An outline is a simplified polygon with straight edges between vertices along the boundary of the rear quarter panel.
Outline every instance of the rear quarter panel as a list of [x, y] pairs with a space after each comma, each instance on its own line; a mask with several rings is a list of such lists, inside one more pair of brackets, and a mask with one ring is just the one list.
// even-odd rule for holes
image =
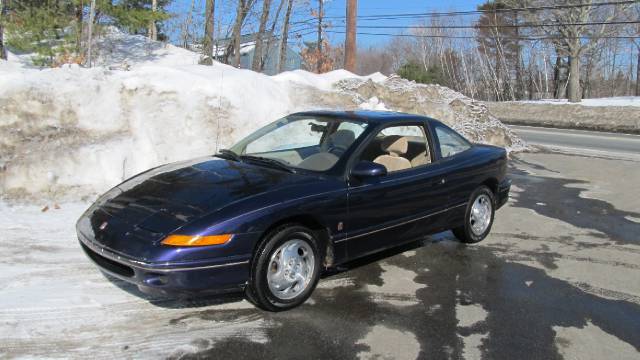
[[[505, 178], [506, 174], [506, 166], [507, 162], [505, 150], [501, 148], [487, 145], [474, 145], [472, 148], [464, 152], [443, 160], [442, 161], [450, 164], [450, 169], [447, 178], [450, 192], [449, 197], [449, 202], [451, 206], [462, 204], [468, 202], [472, 192], [484, 183], [490, 185], [497, 184]], [[458, 207], [451, 216], [452, 227], [459, 224], [464, 220], [465, 207]]]

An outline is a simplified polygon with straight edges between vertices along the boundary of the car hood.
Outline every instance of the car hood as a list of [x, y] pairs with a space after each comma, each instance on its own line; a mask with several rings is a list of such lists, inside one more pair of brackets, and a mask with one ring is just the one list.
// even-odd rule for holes
[[271, 191], [277, 191], [292, 185], [302, 185], [318, 181], [320, 177], [290, 172], [258, 165], [209, 157], [193, 161], [170, 164], [153, 169], [129, 179], [111, 190], [98, 200], [85, 214], [80, 220], [79, 231], [103, 245], [111, 247], [110, 243], [123, 241], [124, 237], [136, 237], [148, 239], [152, 241], [160, 239], [184, 225], [207, 214], [239, 201]]

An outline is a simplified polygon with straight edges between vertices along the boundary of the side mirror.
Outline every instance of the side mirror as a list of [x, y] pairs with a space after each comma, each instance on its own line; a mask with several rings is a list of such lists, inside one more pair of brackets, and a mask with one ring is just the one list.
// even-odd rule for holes
[[351, 175], [355, 177], [362, 178], [379, 177], [384, 176], [388, 173], [386, 167], [380, 164], [369, 161], [359, 161], [354, 167], [351, 171]]

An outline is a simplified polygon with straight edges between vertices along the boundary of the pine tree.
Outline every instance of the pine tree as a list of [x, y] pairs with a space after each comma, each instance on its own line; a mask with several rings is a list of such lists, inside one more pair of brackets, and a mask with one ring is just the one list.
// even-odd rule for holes
[[[86, 0], [21, 0], [12, 2], [9, 17], [7, 11], [3, 12], [0, 22], [5, 41], [2, 45], [6, 45], [19, 52], [36, 54], [33, 59], [34, 64], [42, 66], [48, 66], [71, 62], [82, 63], [85, 54], [81, 43], [83, 27], [83, 13], [88, 5]], [[168, 4], [169, 0], [120, 0], [115, 4], [110, 0], [97, 0], [95, 26], [101, 18], [107, 18], [121, 28], [135, 34], [147, 34], [151, 24], [157, 25], [158, 39], [162, 40], [166, 38], [157, 24], [170, 16], [162, 9]], [[0, 0], [5, 9], [7, 0]], [[155, 12], [153, 4], [158, 5]], [[0, 46], [0, 54], [4, 47]]]
[[67, 58], [76, 57], [75, 50], [75, 41], [74, 31], [69, 26], [74, 19], [75, 0], [67, 1], [61, 0], [52, 4], [47, 1], [24, 1], [15, 4], [11, 11], [11, 21], [5, 22], [7, 37], [6, 44], [20, 52], [34, 53], [33, 62], [37, 65], [43, 66], [55, 64], [60, 56]]
[[[154, 25], [157, 40], [166, 40], [167, 36], [162, 32], [162, 28], [160, 22], [169, 18], [169, 14], [163, 9], [169, 4], [170, 0], [131, 0], [120, 0], [115, 4], [110, 0], [102, 0], [98, 5], [99, 11], [112, 18], [118, 27], [124, 29], [132, 34], [146, 35], [150, 35], [150, 24]], [[157, 7], [155, 12], [153, 8], [155, 2]]]

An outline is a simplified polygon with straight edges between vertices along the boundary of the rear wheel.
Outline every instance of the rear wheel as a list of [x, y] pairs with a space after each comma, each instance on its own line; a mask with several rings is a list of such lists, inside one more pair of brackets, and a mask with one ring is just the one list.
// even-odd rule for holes
[[270, 233], [258, 249], [253, 258], [251, 276], [246, 290], [248, 299], [260, 308], [270, 311], [281, 311], [293, 308], [303, 303], [311, 294], [319, 279], [321, 260], [318, 243], [312, 231], [306, 227], [290, 224], [281, 227]]
[[481, 186], [473, 192], [468, 203], [466, 208], [464, 225], [451, 230], [459, 240], [465, 243], [476, 243], [484, 239], [490, 232], [494, 218], [495, 210], [495, 202], [493, 193], [487, 186]]

